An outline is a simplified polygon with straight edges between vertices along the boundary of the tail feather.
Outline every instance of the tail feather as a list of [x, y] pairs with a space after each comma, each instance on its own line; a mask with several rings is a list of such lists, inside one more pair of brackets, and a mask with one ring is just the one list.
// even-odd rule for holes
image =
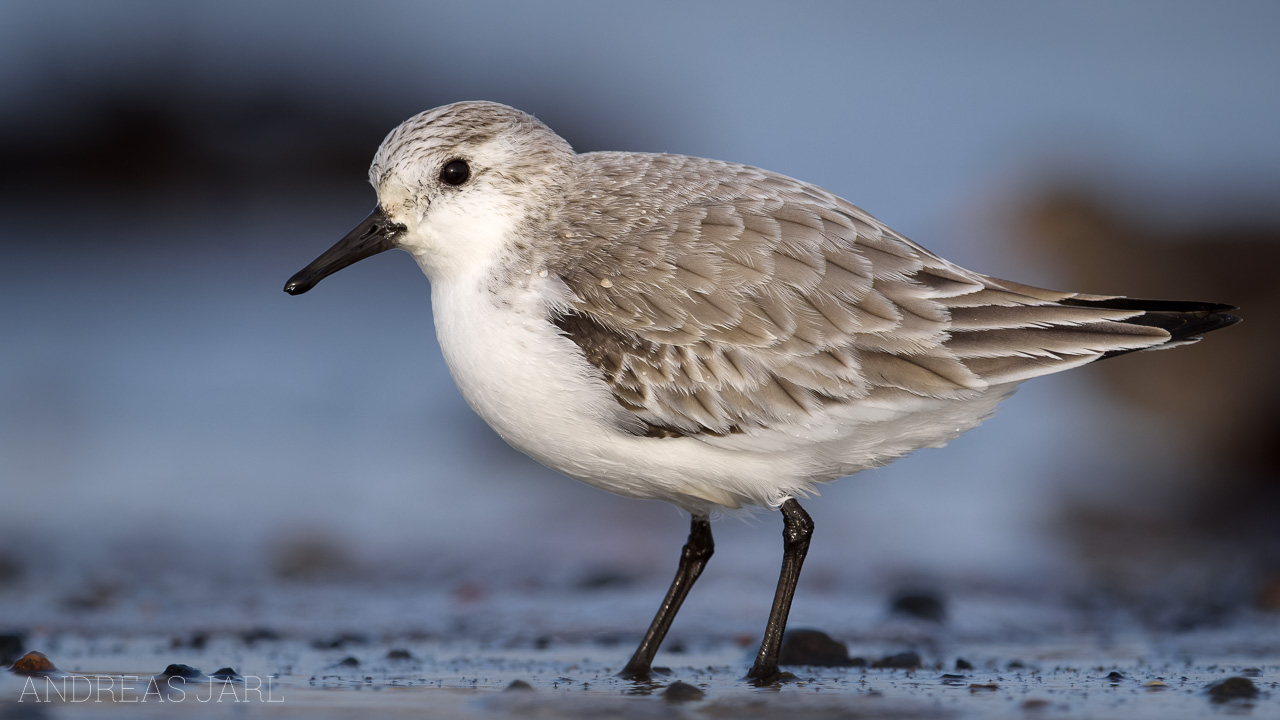
[[1229, 312], [1238, 308], [1227, 304], [1187, 301], [1148, 300], [1124, 297], [1079, 296], [1058, 301], [1063, 305], [1104, 309], [1139, 311], [1137, 315], [1118, 321], [1128, 324], [1160, 328], [1169, 333], [1170, 338], [1167, 342], [1148, 348], [1123, 349], [1106, 352], [1101, 357], [1106, 358], [1146, 349], [1157, 349], [1196, 342], [1206, 333], [1238, 323], [1242, 319]]

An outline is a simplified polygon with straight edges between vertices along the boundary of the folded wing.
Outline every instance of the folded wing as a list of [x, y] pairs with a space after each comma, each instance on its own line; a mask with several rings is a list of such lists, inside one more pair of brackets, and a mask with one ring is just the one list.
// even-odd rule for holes
[[553, 268], [575, 296], [551, 318], [601, 372], [619, 402], [642, 420], [650, 435], [713, 438], [740, 433], [794, 436], [796, 445], [812, 440], [815, 425], [831, 425], [831, 418], [857, 418], [823, 434], [849, 432], [894, 399], [974, 400], [990, 388], [1065, 369], [1112, 355], [1198, 339], [1199, 334], [1235, 322], [1223, 305], [1150, 301], [1049, 291], [980, 275], [943, 260], [896, 233], [855, 206], [819, 188], [753, 168], [680, 156], [584, 155], [596, 181], [590, 203], [570, 203], [564, 241], [573, 247], [574, 264]]

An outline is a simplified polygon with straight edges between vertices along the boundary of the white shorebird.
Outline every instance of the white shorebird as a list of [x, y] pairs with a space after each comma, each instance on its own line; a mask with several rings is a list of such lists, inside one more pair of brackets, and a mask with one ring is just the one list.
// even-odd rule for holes
[[429, 279], [439, 344], [455, 381], [471, 407], [512, 446], [555, 470], [612, 493], [671, 502], [692, 514], [691, 531], [669, 592], [622, 676], [643, 679], [679, 607], [714, 550], [708, 516], [713, 509], [755, 505], [779, 508], [784, 520], [784, 561], [766, 631], [748, 678], [759, 684], [777, 681], [779, 645], [814, 524], [796, 500], [822, 483], [891, 461], [921, 447], [939, 447], [984, 420], [1024, 380], [1123, 353], [1184, 344], [1237, 321], [1226, 304], [1142, 300], [1044, 290], [975, 273], [936, 256], [836, 195], [813, 185], [753, 167], [677, 155], [612, 152], [576, 154], [568, 143], [529, 114], [492, 102], [463, 102], [420, 113], [393, 130], [378, 149], [368, 175], [379, 200], [371, 216], [286, 283], [285, 292], [298, 295], [352, 262], [395, 247], [410, 252]]

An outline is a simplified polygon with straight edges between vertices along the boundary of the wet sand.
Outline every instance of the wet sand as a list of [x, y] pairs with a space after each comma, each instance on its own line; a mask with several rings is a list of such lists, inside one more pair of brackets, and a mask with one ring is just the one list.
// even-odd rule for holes
[[[1280, 717], [1280, 617], [1243, 611], [1229, 619], [1175, 632], [1149, 628], [1132, 612], [1083, 610], [1042, 599], [960, 593], [949, 598], [950, 617], [943, 622], [887, 614], [883, 597], [811, 592], [801, 615], [831, 619], [826, 629], [869, 667], [792, 667], [796, 680], [758, 689], [742, 681], [757, 639], [729, 603], [697, 603], [678, 622], [657, 662], [670, 670], [645, 684], [614, 678], [643, 627], [634, 623], [656, 590], [647, 586], [612, 590], [459, 596], [458, 588], [315, 586], [243, 588], [203, 607], [193, 590], [172, 605], [154, 605], [151, 598], [117, 598], [108, 606], [88, 611], [7, 596], [3, 622], [22, 633], [22, 650], [43, 652], [63, 674], [0, 674], [0, 718], [117, 717], [170, 717], [191, 714], [334, 718], [426, 715], [434, 717], [728, 718], [963, 717], [1195, 718], [1221, 714], [1261, 718]], [[179, 663], [209, 674], [229, 668], [239, 675], [228, 682], [196, 675], [184, 683], [160, 674]], [[906, 652], [918, 653], [921, 668], [873, 668], [876, 661]], [[1234, 677], [1227, 689], [1240, 697], [1219, 697], [1207, 688]], [[731, 596], [731, 587], [703, 587], [722, 602]]]

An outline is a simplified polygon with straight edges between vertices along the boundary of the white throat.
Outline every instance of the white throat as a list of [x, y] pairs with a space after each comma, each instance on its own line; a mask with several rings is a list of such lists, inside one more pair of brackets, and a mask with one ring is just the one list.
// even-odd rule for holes
[[457, 281], [484, 272], [512, 254], [522, 211], [512, 199], [497, 194], [473, 192], [465, 195], [438, 197], [427, 207], [414, 206], [411, 202], [405, 202], [391, 212], [398, 218], [404, 218], [408, 229], [399, 242], [400, 246], [411, 253], [432, 283]]

